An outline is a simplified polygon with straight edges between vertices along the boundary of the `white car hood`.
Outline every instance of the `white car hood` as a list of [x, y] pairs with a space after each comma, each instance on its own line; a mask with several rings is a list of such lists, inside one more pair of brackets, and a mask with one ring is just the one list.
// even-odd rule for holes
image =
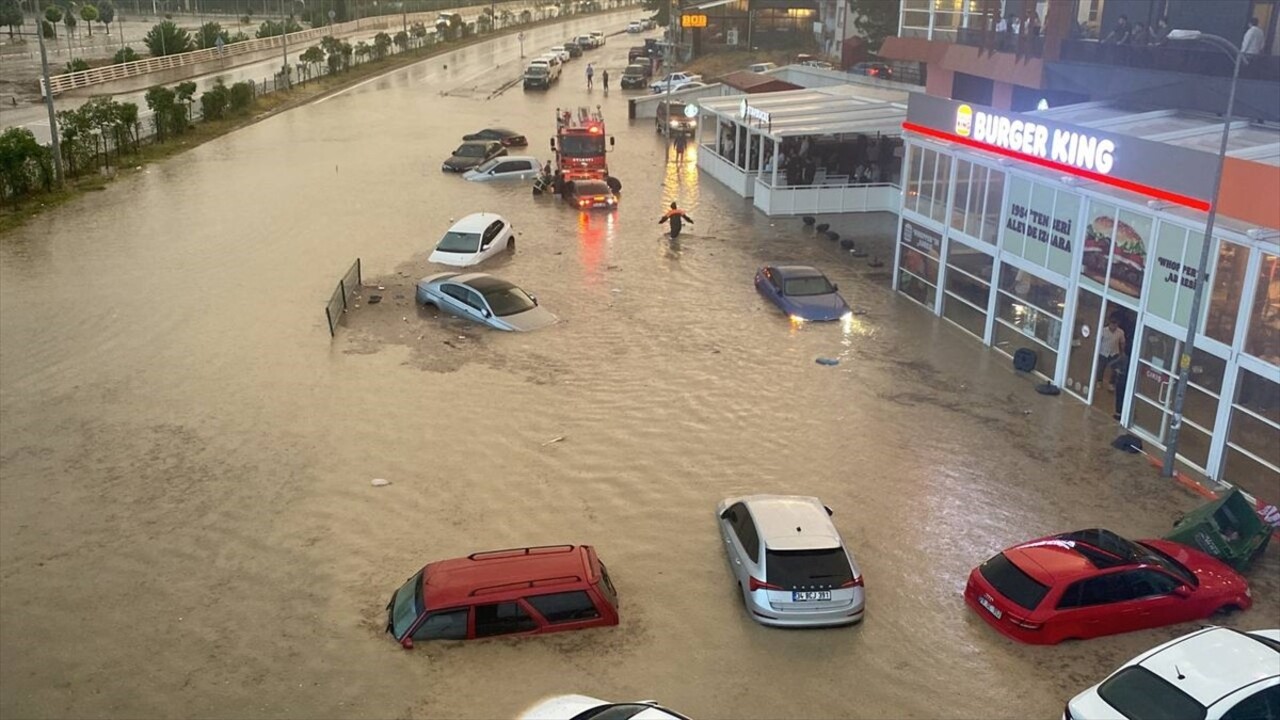
[[457, 267], [466, 267], [473, 266], [481, 262], [482, 259], [479, 253], [458, 253], [436, 250], [431, 253], [428, 259], [429, 262]]

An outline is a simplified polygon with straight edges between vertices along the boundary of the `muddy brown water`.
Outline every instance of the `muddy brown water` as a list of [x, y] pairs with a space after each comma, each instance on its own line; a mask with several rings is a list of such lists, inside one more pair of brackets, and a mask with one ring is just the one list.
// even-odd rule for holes
[[[1117, 426], [1071, 400], [1042, 398], [998, 356], [888, 290], [888, 273], [807, 234], [798, 219], [768, 219], [712, 180], [666, 162], [650, 123], [627, 124], [624, 93], [587, 95], [579, 59], [549, 94], [488, 93], [514, 74], [514, 49], [475, 46], [268, 120], [119, 181], [0, 242], [0, 708], [4, 717], [510, 717], [547, 694], [581, 692], [609, 699], [655, 698], [695, 718], [1056, 718], [1066, 700], [1142, 650], [1195, 628], [1191, 624], [1054, 647], [1019, 646], [993, 633], [961, 600], [967, 571], [1002, 547], [1050, 532], [1102, 525], [1135, 537], [1157, 536], [1199, 500], [1159, 479], [1144, 460], [1108, 448]], [[537, 638], [423, 644], [403, 652], [383, 632], [388, 593], [425, 562], [483, 549], [560, 542], [593, 543], [610, 567], [622, 601], [620, 626]], [[865, 571], [869, 613], [860, 627], [790, 632], [757, 626], [742, 612], [720, 547], [712, 510], [723, 496], [755, 492], [814, 493], [827, 504]], [[617, 214], [583, 216], [522, 186], [483, 186], [440, 175], [438, 164], [464, 131], [493, 123], [519, 126], [543, 158], [555, 107], [600, 102], [619, 143], [610, 161], [625, 188]], [[535, 334], [498, 334], [412, 305], [413, 280], [429, 273], [428, 248], [452, 219], [480, 209], [504, 212], [519, 230], [516, 252], [484, 268], [526, 286], [563, 321]], [[827, 270], [859, 314], [849, 326], [792, 327], [753, 292], [752, 272], [771, 259], [812, 263]], [[321, 310], [338, 277], [357, 255], [382, 303], [353, 309], [332, 341]], [[1276, 553], [1251, 573], [1258, 604], [1225, 622], [1252, 629], [1280, 623]], [[891, 221], [851, 215], [831, 222], [883, 257]], [[655, 222], [667, 201], [678, 199], [697, 223], [673, 246]], [[620, 71], [630, 40], [615, 37], [600, 55]], [[547, 47], [578, 27], [529, 41]]]

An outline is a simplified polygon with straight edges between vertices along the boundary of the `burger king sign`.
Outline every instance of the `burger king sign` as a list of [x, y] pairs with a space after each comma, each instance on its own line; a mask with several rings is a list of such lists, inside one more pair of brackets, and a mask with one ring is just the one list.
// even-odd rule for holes
[[984, 110], [975, 111], [969, 104], [961, 104], [956, 108], [955, 135], [964, 138], [969, 138], [988, 145], [1106, 175], [1113, 168], [1116, 149], [1114, 141], [1084, 133], [1049, 127], [1043, 124]]

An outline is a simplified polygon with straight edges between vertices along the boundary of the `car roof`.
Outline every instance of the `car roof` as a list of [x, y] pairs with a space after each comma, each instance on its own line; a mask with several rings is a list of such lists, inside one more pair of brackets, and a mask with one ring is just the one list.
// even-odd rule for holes
[[1203, 705], [1209, 706], [1240, 689], [1266, 679], [1280, 677], [1280, 651], [1249, 634], [1228, 628], [1215, 627], [1202, 630], [1174, 640], [1142, 659], [1138, 664], [1194, 698]]
[[1040, 581], [1052, 585], [1095, 574], [1099, 570], [1115, 567], [1139, 565], [1145, 562], [1146, 558], [1133, 556], [1124, 545], [1128, 541], [1116, 534], [1103, 529], [1091, 529], [1059, 534], [1030, 541], [1006, 550], [1004, 554], [1020, 568]]
[[642, 71], [649, 67], [645, 64], [641, 63], [632, 63], [626, 66], [625, 70], [633, 69], [637, 69]]
[[586, 180], [580, 180], [574, 181], [573, 186], [574, 192], [585, 189], [589, 192], [598, 192], [607, 191], [613, 193], [606, 182], [599, 180], [590, 179]]
[[823, 505], [817, 498], [804, 496], [791, 496], [762, 494], [738, 498], [750, 511], [767, 549], [778, 550], [828, 549], [842, 546], [842, 542]]
[[462, 141], [459, 147], [470, 145], [490, 146], [499, 142], [497, 140], [485, 139], [474, 140]]
[[475, 553], [468, 556], [429, 563], [424, 570], [424, 601], [429, 610], [452, 607], [490, 598], [501, 598], [507, 593], [523, 593], [534, 587], [547, 589], [552, 592], [570, 582], [588, 582], [591, 575], [588, 559], [590, 546], [558, 545]]
[[497, 213], [481, 212], [470, 214], [456, 221], [449, 229], [450, 232], [483, 232], [490, 224], [496, 220], [502, 220], [505, 224], [507, 220]]
[[503, 290], [515, 287], [513, 283], [488, 274], [478, 273], [474, 278], [466, 281], [467, 285], [485, 295], [496, 290]]
[[493, 132], [508, 136], [520, 135], [522, 133], [503, 127], [487, 127], [478, 132]]
[[[503, 162], [510, 161], [528, 161], [535, 165], [539, 165], [537, 158], [532, 156], [516, 155], [507, 155], [503, 156], [498, 156], [494, 158], [491, 158], [490, 162], [495, 161]], [[484, 214], [497, 215], [492, 213], [482, 213]]]
[[783, 280], [805, 277], [826, 277], [823, 273], [817, 269], [811, 266], [795, 265], [776, 265], [772, 266], [772, 270]]

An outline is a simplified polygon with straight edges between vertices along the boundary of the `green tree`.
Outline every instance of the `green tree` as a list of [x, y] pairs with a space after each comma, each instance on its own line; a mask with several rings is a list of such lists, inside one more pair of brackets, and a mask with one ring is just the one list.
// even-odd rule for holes
[[68, 9], [63, 16], [63, 23], [67, 30], [68, 36], [73, 36], [75, 35], [74, 31], [78, 24], [78, 21], [74, 12]]
[[81, 58], [74, 58], [67, 63], [64, 72], [68, 73], [84, 71], [90, 69], [88, 62]]
[[131, 142], [135, 153], [137, 148], [139, 121], [139, 107], [134, 103], [127, 102], [117, 104], [117, 117], [118, 127], [123, 139], [121, 146]]
[[189, 32], [179, 27], [169, 19], [155, 25], [145, 36], [144, 41], [153, 57], [158, 57], [186, 52], [192, 49], [193, 41]]
[[46, 20], [41, 20], [41, 29], [42, 35], [45, 39], [56, 38], [56, 32], [54, 24]]
[[314, 45], [299, 55], [299, 60], [310, 65], [318, 65], [324, 62], [325, 58], [325, 51], [318, 45]]
[[[56, 38], [56, 24], [63, 19], [63, 10], [59, 7], [55, 5], [50, 5], [44, 9], [44, 17], [53, 29], [52, 37]], [[50, 36], [46, 33], [46, 37]]]
[[185, 127], [186, 121], [184, 109], [176, 102], [176, 95], [173, 90], [162, 86], [155, 86], [146, 91], [144, 97], [148, 107], [153, 112], [153, 119], [157, 140], [162, 142], [169, 133], [174, 132], [180, 133]]
[[[195, 101], [194, 95], [197, 89], [197, 84], [193, 81], [183, 81], [174, 86], [175, 97], [176, 101], [182, 105], [185, 110], [184, 115], [189, 122], [191, 115], [191, 108]], [[185, 123], [182, 130], [185, 130]]]
[[230, 89], [230, 108], [233, 113], [241, 114], [247, 111], [253, 103], [256, 91], [256, 87], [252, 81], [242, 81], [232, 85]]
[[402, 52], [408, 49], [409, 41], [409, 35], [403, 30], [396, 33], [393, 39], [394, 43]]
[[287, 27], [289, 33], [300, 32], [303, 28], [294, 18], [290, 17], [285, 25], [279, 22], [270, 20], [263, 21], [256, 33], [256, 38], [263, 38], [276, 36], [282, 34], [282, 27]]
[[855, 29], [866, 38], [868, 50], [878, 52], [885, 38], [897, 34], [901, 0], [849, 0], [849, 11], [852, 15]]
[[86, 105], [70, 110], [58, 111], [57, 116], [61, 145], [60, 149], [68, 176], [74, 177], [83, 173], [90, 167], [98, 151], [97, 138], [93, 133], [94, 127], [91, 115]]
[[116, 52], [114, 56], [114, 62], [117, 64], [136, 61], [140, 59], [138, 55], [131, 46], [126, 46]]
[[14, 38], [15, 27], [20, 27], [24, 21], [24, 14], [17, 0], [0, 0], [0, 25], [8, 26], [10, 39]]
[[373, 50], [366, 41], [358, 41], [354, 48], [354, 54], [358, 62], [362, 62], [366, 60]]
[[89, 36], [92, 37], [92, 23], [99, 19], [99, 10], [93, 5], [85, 3], [80, 9], [79, 13], [81, 19], [85, 21], [88, 31]]
[[241, 31], [237, 31], [237, 32], [229, 36], [227, 40], [228, 44], [232, 44], [246, 41], [251, 39], [248, 35]]
[[114, 22], [116, 9], [112, 0], [99, 0], [97, 5], [98, 17], [98, 21], [106, 27], [106, 31], [109, 36], [110, 33], [110, 24]]
[[225, 44], [230, 40], [227, 31], [217, 22], [206, 22], [198, 29], [195, 39], [198, 47], [202, 49], [214, 48], [217, 44], [217, 40], [221, 38]]
[[[5, 201], [15, 201], [30, 193], [41, 178], [41, 168], [48, 165], [48, 150], [37, 142], [30, 130], [22, 127], [9, 127], [0, 134], [0, 205]], [[51, 184], [46, 180], [46, 188]]]
[[385, 57], [392, 42], [390, 36], [385, 32], [379, 32], [374, 36], [373, 51], [374, 59], [381, 59]]
[[202, 116], [207, 121], [224, 119], [230, 100], [230, 92], [221, 79], [218, 79], [213, 87], [201, 95]]
[[670, 21], [670, 3], [666, 0], [643, 0], [643, 7], [647, 10], [654, 21], [658, 26], [665, 27], [669, 25]]

